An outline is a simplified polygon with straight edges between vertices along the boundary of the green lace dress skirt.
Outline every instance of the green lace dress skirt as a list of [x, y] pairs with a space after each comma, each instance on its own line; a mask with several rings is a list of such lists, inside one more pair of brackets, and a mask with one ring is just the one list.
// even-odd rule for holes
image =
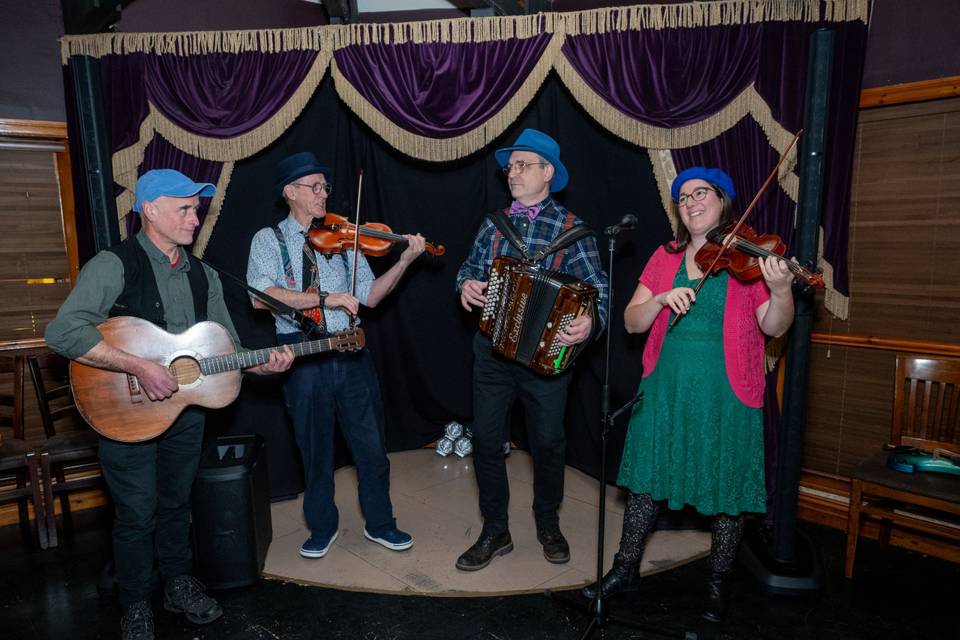
[[[656, 367], [639, 385], [645, 395], [633, 409], [617, 483], [635, 493], [647, 493], [655, 500], [666, 500], [670, 509], [678, 509], [687, 503], [704, 515], [765, 511], [764, 451], [761, 409], [746, 406], [733, 394], [725, 369], [723, 339], [723, 316], [728, 277], [725, 271], [707, 279], [690, 311], [666, 334]], [[692, 286], [683, 260], [675, 278], [674, 286]]]

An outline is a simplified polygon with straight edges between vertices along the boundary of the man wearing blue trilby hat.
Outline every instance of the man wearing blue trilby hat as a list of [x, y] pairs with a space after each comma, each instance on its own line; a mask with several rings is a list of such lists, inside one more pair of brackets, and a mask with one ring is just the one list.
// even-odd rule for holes
[[[490, 340], [478, 332], [474, 338], [473, 407], [474, 456], [483, 526], [479, 539], [456, 562], [457, 569], [471, 571], [485, 568], [494, 557], [508, 553], [514, 548], [507, 523], [508, 483], [502, 451], [503, 438], [514, 399], [519, 397], [524, 405], [534, 467], [534, 510], [538, 540], [549, 563], [569, 562], [569, 546], [560, 529], [558, 512], [563, 496], [565, 449], [564, 412], [570, 373], [543, 378], [522, 365], [494, 355]], [[514, 202], [504, 212], [533, 255], [551, 243], [558, 235], [582, 221], [557, 202], [551, 194], [565, 189], [569, 175], [560, 158], [560, 146], [551, 136], [534, 129], [525, 129], [513, 145], [496, 151], [494, 156], [504, 173]], [[599, 316], [601, 327], [594, 327], [590, 316], [577, 318], [558, 334], [561, 344], [569, 346], [586, 341], [606, 323], [608, 283], [593, 236], [588, 236], [542, 260], [541, 267], [566, 273], [599, 289]], [[495, 257], [502, 255], [521, 256], [488, 218], [482, 224], [468, 256], [458, 272], [457, 283], [462, 306], [467, 310], [484, 307], [488, 273]]]
[[[304, 517], [312, 533], [298, 551], [303, 558], [318, 559], [327, 555], [338, 535], [339, 516], [335, 501], [333, 446], [335, 423], [339, 424], [357, 468], [360, 504], [365, 520], [364, 537], [395, 552], [411, 548], [414, 539], [396, 526], [389, 491], [389, 463], [386, 452], [382, 403], [376, 373], [368, 351], [359, 352], [330, 354], [301, 361], [293, 369], [284, 386], [284, 396], [304, 465], [306, 485], [303, 503]], [[332, 189], [330, 168], [320, 164], [313, 152], [299, 152], [279, 162], [274, 195], [283, 198], [291, 213], [276, 226], [260, 229], [252, 240], [247, 273], [248, 283], [296, 309], [311, 311], [326, 333], [346, 330], [362, 305], [372, 308], [394, 289], [409, 265], [424, 251], [425, 242], [421, 235], [404, 235], [407, 245], [393, 266], [376, 278], [362, 253], [355, 256], [353, 249], [325, 257], [318, 253], [309, 240], [308, 231], [314, 221], [324, 221], [327, 197]], [[275, 315], [275, 327], [280, 344], [292, 344], [307, 340], [300, 327], [282, 315]], [[356, 289], [352, 291], [354, 263], [356, 267]]]
[[[214, 321], [226, 328], [236, 344], [240, 344], [224, 301], [221, 283], [216, 273], [188, 254], [184, 247], [191, 244], [200, 222], [198, 216], [200, 198], [214, 195], [213, 184], [195, 182], [176, 170], [160, 169], [146, 172], [137, 182], [133, 211], [140, 215], [143, 230], [119, 244], [97, 254], [84, 267], [76, 285], [44, 333], [48, 345], [60, 354], [89, 366], [125, 372], [135, 377], [150, 401], [163, 401], [178, 391], [178, 383], [167, 366], [125, 351], [106, 342], [96, 326], [111, 316], [135, 316], [149, 321], [172, 333], [181, 333], [202, 320]], [[123, 640], [148, 640], [154, 637], [153, 617], [149, 602], [155, 556], [164, 585], [164, 608], [183, 614], [196, 625], [215, 621], [223, 612], [217, 601], [205, 594], [202, 585], [189, 575], [193, 567], [190, 539], [190, 491], [199, 464], [205, 412], [189, 406], [161, 436], [144, 442], [129, 443], [100, 438], [100, 463], [115, 509], [113, 548], [120, 602], [124, 609], [120, 630]], [[268, 362], [246, 370], [263, 375], [288, 369], [294, 356], [287, 347], [271, 352]]]

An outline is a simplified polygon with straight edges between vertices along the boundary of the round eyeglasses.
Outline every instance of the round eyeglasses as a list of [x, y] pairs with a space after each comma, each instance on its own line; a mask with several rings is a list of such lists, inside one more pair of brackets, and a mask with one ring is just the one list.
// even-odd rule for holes
[[333, 187], [331, 183], [318, 183], [313, 184], [291, 183], [294, 186], [308, 188], [316, 195], [320, 195], [324, 191], [328, 196], [332, 191]]
[[715, 189], [706, 187], [698, 187], [689, 194], [681, 194], [677, 201], [677, 207], [683, 207], [687, 205], [692, 201], [698, 202], [704, 200], [708, 193], [716, 191]]
[[509, 163], [503, 166], [502, 170], [505, 175], [510, 175], [515, 168], [518, 174], [523, 174], [527, 167], [535, 165], [546, 165], [546, 162], [526, 162], [521, 160], [513, 163]]

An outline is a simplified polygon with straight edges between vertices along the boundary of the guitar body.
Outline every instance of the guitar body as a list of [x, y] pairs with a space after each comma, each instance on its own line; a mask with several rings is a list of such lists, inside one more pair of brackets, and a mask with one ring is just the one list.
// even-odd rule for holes
[[76, 404], [83, 418], [99, 433], [108, 438], [124, 442], [136, 442], [148, 440], [162, 434], [188, 405], [197, 405], [209, 408], [221, 408], [233, 402], [239, 394], [242, 374], [240, 370], [231, 370], [205, 375], [201, 373], [198, 360], [214, 356], [234, 354], [236, 350], [232, 340], [225, 328], [214, 322], [200, 322], [181, 334], [170, 334], [145, 320], [131, 317], [115, 317], [97, 326], [107, 344], [170, 368], [179, 383], [179, 390], [163, 401], [151, 401], [140, 387], [136, 377], [129, 374], [101, 369], [70, 361], [70, 378]]

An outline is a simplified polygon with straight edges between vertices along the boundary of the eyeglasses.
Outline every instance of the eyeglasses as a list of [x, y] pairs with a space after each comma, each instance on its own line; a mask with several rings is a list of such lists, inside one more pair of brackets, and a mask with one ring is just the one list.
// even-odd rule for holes
[[677, 207], [683, 207], [689, 204], [691, 200], [698, 202], [704, 200], [708, 193], [716, 191], [715, 189], [704, 187], [699, 187], [694, 189], [691, 194], [681, 194], [677, 201]]
[[292, 183], [293, 186], [308, 188], [316, 195], [320, 195], [324, 191], [328, 196], [332, 191], [333, 187], [331, 183], [318, 183], [311, 184]]
[[515, 168], [519, 174], [523, 174], [527, 167], [534, 165], [546, 165], [546, 162], [526, 162], [521, 160], [516, 162], [507, 164], [502, 167], [502, 170], [505, 175], [510, 175]]

